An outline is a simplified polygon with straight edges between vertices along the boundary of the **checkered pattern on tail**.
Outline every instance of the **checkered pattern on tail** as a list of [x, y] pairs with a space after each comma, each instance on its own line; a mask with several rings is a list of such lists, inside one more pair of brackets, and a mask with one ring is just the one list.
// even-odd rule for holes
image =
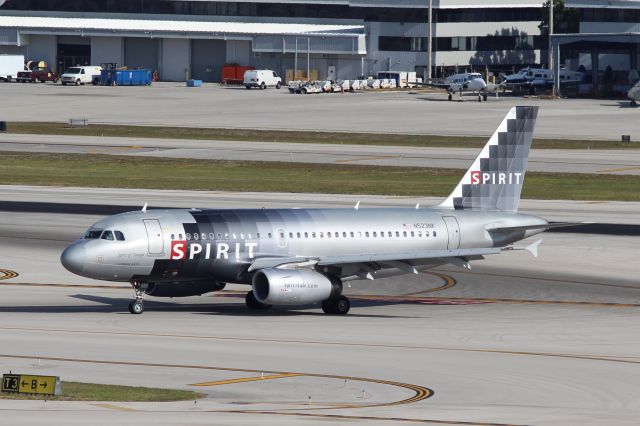
[[538, 108], [531, 106], [518, 106], [511, 109], [502, 122], [449, 197], [438, 207], [452, 209], [498, 210], [500, 211], [517, 212], [528, 159]]

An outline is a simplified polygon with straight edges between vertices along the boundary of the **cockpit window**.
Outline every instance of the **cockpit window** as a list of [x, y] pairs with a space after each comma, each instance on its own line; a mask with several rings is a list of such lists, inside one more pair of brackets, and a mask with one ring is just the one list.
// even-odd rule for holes
[[113, 232], [109, 230], [105, 230], [102, 234], [100, 238], [104, 240], [114, 240]]
[[125, 241], [125, 237], [123, 233], [120, 231], [116, 231], [118, 230], [114, 231], [114, 232], [116, 239], [116, 240], [121, 241]]
[[102, 234], [103, 230], [99, 229], [91, 229], [87, 231], [84, 236], [84, 239], [96, 239], [100, 238], [101, 234]]

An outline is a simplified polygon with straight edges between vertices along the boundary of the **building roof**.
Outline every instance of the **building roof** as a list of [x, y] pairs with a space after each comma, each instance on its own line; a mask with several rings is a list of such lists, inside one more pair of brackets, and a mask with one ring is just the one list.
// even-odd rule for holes
[[224, 22], [160, 20], [126, 19], [59, 17], [7, 16], [0, 16], [0, 28], [16, 28], [26, 33], [39, 32], [43, 30], [61, 33], [78, 32], [97, 33], [114, 32], [154, 34], [160, 35], [165, 34], [211, 34], [215, 35], [232, 34], [265, 34], [272, 35], [295, 34], [344, 35], [358, 36], [364, 33], [364, 25], [328, 25], [285, 23]]
[[565, 5], [566, 7], [579, 8], [602, 8], [625, 9], [636, 9], [640, 8], [640, 0], [566, 0]]

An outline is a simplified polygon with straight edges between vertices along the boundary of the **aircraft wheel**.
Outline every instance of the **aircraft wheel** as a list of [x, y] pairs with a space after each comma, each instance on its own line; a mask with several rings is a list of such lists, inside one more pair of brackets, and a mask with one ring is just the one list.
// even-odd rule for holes
[[129, 312], [132, 314], [142, 314], [144, 311], [144, 305], [142, 301], [138, 301], [134, 300], [129, 303]]
[[265, 304], [261, 302], [260, 302], [256, 299], [254, 294], [253, 291], [249, 291], [246, 295], [245, 300], [246, 305], [249, 309], [256, 310], [265, 310], [271, 308], [271, 305]]
[[350, 308], [350, 302], [348, 298], [344, 296], [340, 296], [339, 298], [335, 299], [329, 299], [322, 302], [322, 308], [323, 312], [327, 314], [340, 315], [345, 315], [349, 312]]
[[482, 97], [483, 97], [483, 101], [487, 101], [488, 96], [485, 92]]

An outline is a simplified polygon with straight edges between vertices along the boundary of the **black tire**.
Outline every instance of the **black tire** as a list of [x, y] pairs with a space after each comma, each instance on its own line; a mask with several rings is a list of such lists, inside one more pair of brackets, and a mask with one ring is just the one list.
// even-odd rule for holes
[[339, 298], [335, 299], [329, 299], [325, 301], [321, 304], [323, 312], [327, 314], [338, 315], [345, 315], [349, 312], [350, 308], [350, 302], [348, 298], [344, 296], [340, 296]]
[[276, 87], [275, 85], [276, 89], [280, 89], [281, 87], [281, 82], [277, 82]]
[[251, 89], [251, 86], [249, 85], [247, 85], [245, 86], [247, 90]]
[[245, 300], [246, 305], [249, 309], [256, 310], [266, 310], [272, 307], [272, 305], [265, 304], [261, 302], [260, 302], [256, 299], [254, 294], [253, 291], [249, 291], [246, 295]]
[[63, 81], [62, 83], [61, 81], [62, 86], [66, 86], [67, 83]]
[[630, 105], [634, 107], [638, 105], [637, 104], [636, 100], [631, 100], [630, 103]]
[[260, 85], [260, 89], [262, 90], [266, 89], [266, 85], [263, 81]]
[[448, 100], [451, 101], [452, 101], [452, 95], [450, 92], [448, 95]]
[[483, 95], [483, 101], [487, 101], [488, 97], [488, 96], [485, 92]]
[[7, 76], [6, 81], [6, 82], [10, 82], [12, 81], [12, 77], [11, 76]]
[[478, 95], [478, 102], [482, 102], [482, 96], [480, 95]]
[[129, 303], [129, 313], [138, 315], [143, 313], [144, 311], [144, 305], [142, 301], [138, 301], [134, 300]]
[[75, 83], [76, 86], [80, 86], [81, 84], [81, 83], [80, 79], [77, 79]]
[[55, 84], [58, 82], [58, 78], [55, 78], [51, 81]]

